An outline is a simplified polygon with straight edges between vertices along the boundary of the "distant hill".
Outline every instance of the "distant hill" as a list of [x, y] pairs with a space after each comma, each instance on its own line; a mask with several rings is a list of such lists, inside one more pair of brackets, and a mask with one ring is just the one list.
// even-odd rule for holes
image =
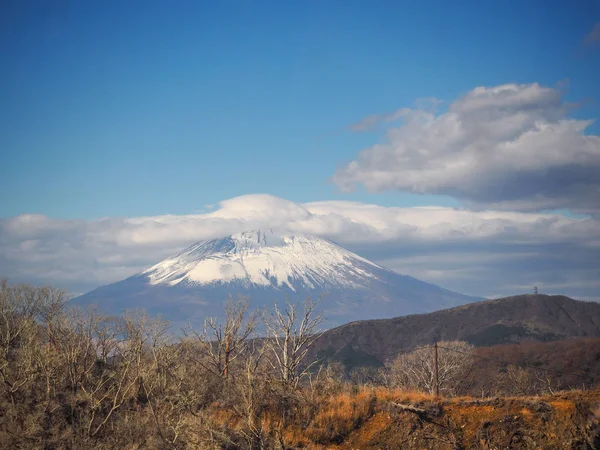
[[476, 346], [487, 346], [516, 343], [524, 340], [553, 341], [576, 337], [600, 337], [600, 303], [579, 301], [564, 296], [535, 294], [537, 295], [522, 295], [468, 304], [427, 314], [411, 315], [388, 319], [357, 321], [327, 331], [317, 340], [310, 356], [341, 362], [347, 366], [374, 365], [393, 359], [396, 354], [421, 346], [444, 340], [464, 340]]
[[[473, 366], [467, 378], [462, 381], [465, 391], [475, 395], [489, 388], [499, 370], [508, 366], [500, 361], [512, 362], [528, 369], [530, 373], [535, 374], [538, 369], [543, 370], [545, 375], [551, 378], [554, 389], [560, 389], [600, 387], [600, 338], [586, 337], [547, 342], [528, 341], [517, 344], [508, 344], [477, 348], [475, 353], [478, 357], [477, 364]], [[535, 378], [532, 388], [536, 388]]]

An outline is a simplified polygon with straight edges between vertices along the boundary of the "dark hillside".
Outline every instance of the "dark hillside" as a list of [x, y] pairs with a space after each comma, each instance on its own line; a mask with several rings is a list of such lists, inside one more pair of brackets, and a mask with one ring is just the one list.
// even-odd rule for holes
[[515, 343], [525, 340], [544, 341], [555, 341], [578, 337], [600, 337], [600, 303], [585, 302], [558, 295], [521, 295], [479, 302], [426, 314], [404, 316], [391, 319], [356, 321], [326, 332], [318, 339], [312, 355], [326, 356], [330, 360], [336, 360], [336, 353], [341, 350], [347, 355], [351, 348], [355, 354], [365, 354], [382, 362], [393, 358], [396, 354], [439, 341], [463, 340], [478, 346], [490, 346]]

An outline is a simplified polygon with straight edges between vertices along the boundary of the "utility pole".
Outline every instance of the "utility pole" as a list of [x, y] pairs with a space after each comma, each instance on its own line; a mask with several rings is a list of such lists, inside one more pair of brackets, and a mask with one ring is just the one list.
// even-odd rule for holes
[[434, 345], [434, 360], [435, 380], [434, 378], [435, 384], [435, 396], [439, 398], [439, 383], [438, 362], [438, 345], [437, 340]]

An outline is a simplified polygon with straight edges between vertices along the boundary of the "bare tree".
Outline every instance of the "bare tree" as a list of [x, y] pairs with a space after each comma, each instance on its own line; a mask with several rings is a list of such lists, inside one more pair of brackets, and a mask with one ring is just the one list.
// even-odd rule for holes
[[230, 377], [231, 365], [246, 348], [249, 337], [255, 332], [257, 324], [257, 313], [247, 314], [248, 306], [248, 299], [243, 297], [234, 301], [230, 296], [225, 303], [225, 318], [224, 323], [220, 323], [216, 318], [210, 318], [206, 320], [202, 335], [190, 328], [186, 331], [186, 335], [195, 337], [205, 351], [209, 362], [209, 369], [226, 380]]
[[557, 381], [546, 371], [539, 370], [535, 372], [536, 379], [540, 382], [541, 386], [541, 390], [547, 390], [549, 394], [554, 395], [558, 389], [559, 385]]
[[510, 364], [506, 368], [506, 370], [499, 373], [498, 376], [498, 383], [501, 389], [501, 392], [505, 395], [529, 395], [536, 392], [537, 388], [533, 374], [528, 370], [517, 365]]
[[92, 309], [84, 312], [76, 307], [54, 317], [54, 321], [48, 322], [48, 330], [50, 334], [52, 343], [49, 349], [53, 352], [57, 352], [60, 357], [61, 365], [67, 376], [68, 387], [75, 396], [82, 386], [86, 385], [96, 364], [98, 356], [98, 330], [103, 317]]
[[40, 315], [48, 304], [64, 304], [66, 297], [64, 291], [48, 287], [37, 288], [27, 285], [9, 285], [6, 280], [0, 280], [0, 378], [3, 388], [14, 405], [15, 394], [24, 386], [31, 381], [37, 373], [41, 349], [41, 329], [38, 322]]
[[245, 356], [243, 360], [243, 371], [235, 386], [236, 396], [238, 400], [232, 409], [243, 419], [244, 425], [240, 430], [249, 448], [269, 448], [266, 443], [267, 436], [263, 428], [263, 417], [266, 412], [267, 395], [266, 382], [262, 365], [265, 347], [254, 345], [257, 341], [253, 341], [252, 349]]
[[83, 389], [84, 398], [89, 406], [90, 412], [87, 425], [87, 432], [89, 436], [94, 437], [105, 428], [112, 416], [127, 402], [136, 397], [143, 388], [144, 379], [150, 376], [147, 370], [145, 357], [148, 346], [152, 345], [154, 336], [153, 323], [144, 312], [128, 312], [121, 321], [114, 324], [118, 327], [115, 332], [117, 340], [113, 353], [110, 357], [112, 363], [102, 368], [87, 389]]
[[299, 311], [299, 305], [287, 301], [284, 309], [280, 310], [276, 303], [271, 311], [265, 311], [262, 316], [268, 336], [265, 343], [272, 357], [270, 360], [281, 381], [295, 388], [301, 377], [309, 370], [310, 365], [298, 372], [310, 347], [320, 335], [318, 328], [325, 318], [315, 310], [321, 302], [308, 299], [304, 303], [303, 312]]
[[159, 437], [166, 446], [172, 448], [177, 448], [184, 428], [184, 415], [190, 411], [192, 403], [196, 400], [195, 392], [185, 391], [184, 386], [189, 375], [182, 360], [183, 347], [175, 343], [172, 336], [168, 333], [169, 323], [160, 318], [148, 322], [144, 328], [146, 337], [139, 369], [139, 384], [138, 401], [148, 406]]
[[[433, 346], [429, 346], [398, 356], [393, 362], [390, 368], [391, 383], [403, 388], [419, 390], [434, 394], [436, 389], [435, 376], [435, 359]], [[448, 341], [438, 343], [438, 374], [439, 390], [443, 392], [452, 393], [454, 384], [458, 381], [458, 378], [464, 375], [466, 370], [471, 364], [474, 347], [466, 342], [458, 341]]]

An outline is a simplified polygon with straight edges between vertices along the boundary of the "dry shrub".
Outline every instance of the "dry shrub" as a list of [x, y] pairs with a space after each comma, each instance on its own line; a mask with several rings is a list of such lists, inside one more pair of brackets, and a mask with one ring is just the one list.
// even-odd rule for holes
[[370, 389], [366, 389], [355, 393], [342, 393], [329, 397], [323, 399], [313, 420], [306, 430], [307, 437], [312, 441], [320, 444], [339, 443], [346, 437], [374, 414], [377, 399], [374, 391]]

